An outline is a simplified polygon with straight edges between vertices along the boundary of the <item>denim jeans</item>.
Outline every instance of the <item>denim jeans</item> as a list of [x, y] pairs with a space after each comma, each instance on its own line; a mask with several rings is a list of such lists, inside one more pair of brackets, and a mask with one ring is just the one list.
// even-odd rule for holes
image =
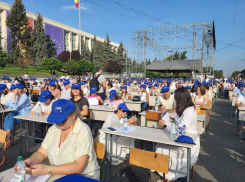
[[4, 129], [5, 131], [10, 130], [12, 131], [13, 127], [13, 124], [16, 123], [20, 123], [20, 120], [18, 119], [12, 118], [15, 116], [21, 115], [16, 111], [11, 112], [7, 113], [7, 114], [4, 118]]

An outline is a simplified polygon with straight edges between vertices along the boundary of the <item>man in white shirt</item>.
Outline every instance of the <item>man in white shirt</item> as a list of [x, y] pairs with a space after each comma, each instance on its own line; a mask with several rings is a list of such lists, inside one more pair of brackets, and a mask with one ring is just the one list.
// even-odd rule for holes
[[162, 86], [161, 92], [163, 93], [163, 97], [160, 96], [159, 99], [160, 102], [162, 106], [161, 108], [163, 112], [164, 111], [167, 109], [173, 109], [174, 107], [174, 95], [175, 94], [171, 95], [170, 90], [168, 86], [164, 86], [163, 88]]
[[69, 100], [71, 97], [71, 92], [70, 81], [69, 80], [65, 80], [63, 83], [64, 87], [63, 91], [61, 93], [60, 99], [65, 99]]
[[245, 84], [243, 83], [240, 84], [241, 93], [238, 97], [235, 104], [238, 108], [239, 107], [245, 106]]
[[1, 104], [3, 104], [3, 105], [10, 99], [13, 94], [7, 87], [6, 84], [0, 84], [0, 93], [2, 94], [1, 97]]

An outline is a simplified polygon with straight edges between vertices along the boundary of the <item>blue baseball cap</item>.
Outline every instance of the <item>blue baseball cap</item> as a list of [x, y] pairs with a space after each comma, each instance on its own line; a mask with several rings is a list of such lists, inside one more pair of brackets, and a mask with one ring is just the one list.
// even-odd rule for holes
[[191, 86], [186, 86], [186, 89], [191, 89]]
[[118, 109], [123, 109], [125, 111], [131, 111], [126, 107], [128, 106], [124, 103], [122, 103], [118, 105]]
[[13, 91], [11, 90], [16, 89], [16, 85], [14, 83], [12, 86], [11, 84], [10, 90]]
[[0, 84], [0, 93], [2, 93], [2, 92], [6, 87], [7, 89], [7, 85], [5, 84]]
[[21, 89], [24, 89], [24, 86], [21, 84], [17, 84], [16, 83], [15, 88]]
[[71, 88], [74, 89], [81, 89], [81, 88], [80, 84], [76, 83], [72, 84]]
[[115, 94], [116, 96], [117, 94], [116, 90], [111, 90], [109, 96], [109, 98], [110, 100], [114, 98]]
[[19, 79], [24, 79], [21, 77], [19, 77]]
[[90, 93], [96, 93], [97, 91], [97, 87], [94, 86], [90, 88]]
[[27, 81], [27, 79], [23, 79], [23, 81]]
[[85, 82], [80, 82], [80, 85], [85, 85], [87, 83]]
[[169, 86], [164, 86], [161, 88], [161, 92], [168, 92], [169, 90]]
[[54, 124], [58, 124], [62, 122], [67, 118], [69, 114], [75, 111], [75, 105], [72, 101], [64, 99], [60, 99], [58, 100], [53, 102], [52, 106], [52, 110], [50, 114], [47, 119], [47, 122], [50, 123]]
[[121, 86], [121, 89], [127, 89], [127, 86]]
[[69, 80], [65, 80], [63, 83], [63, 85], [67, 85], [71, 83], [70, 82]]
[[146, 89], [146, 85], [143, 85], [143, 84], [139, 87], [142, 88]]
[[46, 79], [43, 80], [44, 82], [48, 80]]
[[160, 84], [156, 83], [153, 85], [159, 87], [159, 85]]
[[9, 77], [5, 77], [5, 80], [10, 80], [10, 78]]
[[56, 86], [54, 82], [51, 82], [46, 85], [52, 86]]
[[196, 145], [191, 137], [184, 135], [179, 136], [176, 140], [173, 141], [183, 143], [195, 144]]
[[45, 90], [41, 92], [41, 94], [38, 99], [39, 102], [46, 102], [50, 97], [51, 99], [52, 94], [49, 90]]

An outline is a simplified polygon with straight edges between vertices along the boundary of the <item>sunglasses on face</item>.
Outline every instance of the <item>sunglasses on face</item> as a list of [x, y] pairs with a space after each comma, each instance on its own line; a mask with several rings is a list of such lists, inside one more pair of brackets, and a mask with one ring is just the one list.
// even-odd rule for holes
[[121, 109], [119, 110], [123, 112], [124, 113], [128, 111], [126, 111]]

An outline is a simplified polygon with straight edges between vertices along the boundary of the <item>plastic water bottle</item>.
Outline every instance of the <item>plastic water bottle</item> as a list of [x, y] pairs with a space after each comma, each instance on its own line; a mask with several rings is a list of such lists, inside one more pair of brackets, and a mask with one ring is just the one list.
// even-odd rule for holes
[[159, 107], [158, 102], [156, 102], [155, 109], [155, 111], [158, 111], [158, 105]]
[[43, 116], [42, 115], [42, 108], [40, 104], [39, 105], [37, 111], [38, 118], [39, 117]]
[[106, 103], [107, 101], [105, 99], [104, 104], [104, 108], [107, 109], [107, 104]]
[[205, 97], [204, 104], [205, 107], [207, 105], [207, 101]]
[[14, 182], [25, 182], [26, 180], [26, 173], [25, 175], [26, 170], [26, 166], [24, 162], [23, 163], [23, 158], [24, 157], [20, 156], [18, 157], [17, 158], [17, 162], [14, 167]]
[[176, 128], [175, 121], [173, 121], [171, 125], [171, 129], [170, 138], [171, 140], [175, 140], [176, 138]]
[[128, 132], [128, 123], [127, 114], [124, 119], [124, 123], [123, 130], [124, 134], [127, 134]]
[[31, 94], [29, 94], [29, 101], [32, 102], [31, 98]]

